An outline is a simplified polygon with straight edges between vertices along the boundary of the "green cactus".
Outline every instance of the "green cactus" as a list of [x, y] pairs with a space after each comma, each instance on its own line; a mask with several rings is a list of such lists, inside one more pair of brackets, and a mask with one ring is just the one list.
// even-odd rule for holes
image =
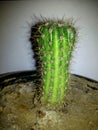
[[72, 52], [74, 47], [74, 44], [76, 40], [76, 29], [70, 24], [60, 21], [46, 21], [42, 23], [41, 23], [38, 29], [38, 33], [37, 40], [39, 48], [40, 57], [41, 63], [41, 73], [43, 89], [43, 98], [45, 102], [50, 104], [51, 105], [61, 105], [63, 102], [66, 92], [67, 85], [69, 73], [68, 72], [69, 67], [70, 63], [70, 60], [72, 56]]

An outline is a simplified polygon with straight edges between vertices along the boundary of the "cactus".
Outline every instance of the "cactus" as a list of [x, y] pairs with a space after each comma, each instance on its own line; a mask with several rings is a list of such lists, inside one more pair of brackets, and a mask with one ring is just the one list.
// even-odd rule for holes
[[43, 88], [43, 96], [44, 102], [48, 103], [51, 105], [61, 105], [63, 102], [64, 98], [66, 94], [66, 90], [68, 81], [69, 71], [68, 73], [70, 62], [70, 60], [72, 56], [72, 52], [76, 41], [76, 30], [71, 24], [60, 21], [48, 21], [50, 20], [43, 22], [39, 25], [37, 35], [37, 40], [39, 49], [41, 64], [40, 66], [41, 70], [41, 80]]

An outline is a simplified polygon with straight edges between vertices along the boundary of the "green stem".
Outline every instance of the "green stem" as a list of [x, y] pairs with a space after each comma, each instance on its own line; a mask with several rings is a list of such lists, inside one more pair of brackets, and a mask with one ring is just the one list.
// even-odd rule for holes
[[59, 105], [63, 103], [64, 97], [66, 92], [68, 76], [69, 63], [73, 49], [76, 37], [76, 33], [75, 28], [71, 27], [73, 26], [67, 26], [64, 22], [63, 24], [56, 22], [58, 23], [52, 22], [54, 23], [49, 22], [51, 23], [48, 22], [48, 24], [45, 23], [40, 26], [39, 29], [38, 42], [40, 50], [41, 56], [41, 60], [43, 65], [42, 72], [43, 75], [42, 76], [43, 91], [43, 95], [45, 102], [47, 102], [52, 105]]

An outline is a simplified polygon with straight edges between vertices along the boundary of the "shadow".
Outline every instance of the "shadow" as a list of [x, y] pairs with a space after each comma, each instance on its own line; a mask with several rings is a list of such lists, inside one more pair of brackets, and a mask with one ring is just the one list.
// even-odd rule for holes
[[42, 66], [41, 62], [42, 64], [40, 57], [39, 50], [39, 46], [37, 40], [37, 36], [38, 38], [39, 33], [38, 29], [41, 24], [42, 26], [43, 21], [42, 23], [41, 21], [37, 23], [31, 27], [30, 34], [31, 34], [29, 40], [31, 44], [31, 48], [34, 53], [33, 57], [35, 60], [36, 72], [38, 79], [37, 77], [38, 81], [37, 79], [37, 84], [38, 86], [41, 85], [41, 64]]
[[39, 30], [38, 30], [40, 25], [44, 24], [42, 23], [44, 22], [40, 21], [38, 22], [32, 26], [30, 32], [30, 36], [29, 40], [31, 44], [31, 48], [34, 53], [33, 57], [35, 60], [36, 74], [36, 79], [32, 80], [35, 82], [36, 82], [37, 92], [38, 95], [42, 95], [42, 89], [43, 91], [42, 82], [41, 78], [42, 79], [41, 73], [42, 63], [40, 57], [39, 50], [39, 46], [37, 40], [39, 34]]
[[18, 83], [22, 83], [33, 82], [31, 81], [35, 82], [35, 85], [38, 79], [37, 74], [37, 72], [35, 71], [30, 71], [32, 70], [28, 71], [22, 71], [10, 72], [2, 74], [0, 74], [0, 88], [1, 90], [5, 87], [9, 85], [17, 84]]

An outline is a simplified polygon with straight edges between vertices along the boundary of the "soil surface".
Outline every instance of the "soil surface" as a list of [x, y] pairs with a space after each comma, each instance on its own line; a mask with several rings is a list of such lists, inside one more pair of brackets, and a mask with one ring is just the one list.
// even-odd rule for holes
[[[33, 81], [25, 82], [16, 82], [13, 84], [9, 84], [4, 87], [5, 86], [0, 86], [0, 130], [98, 130], [98, 83], [88, 79], [74, 75], [70, 75], [70, 80], [65, 99], [64, 103], [61, 108], [52, 108], [47, 105], [42, 104], [41, 100], [42, 102], [41, 96], [36, 87]], [[3, 81], [6, 83], [10, 80], [8, 79], [7, 79]], [[10, 81], [12, 80], [11, 78]]]

